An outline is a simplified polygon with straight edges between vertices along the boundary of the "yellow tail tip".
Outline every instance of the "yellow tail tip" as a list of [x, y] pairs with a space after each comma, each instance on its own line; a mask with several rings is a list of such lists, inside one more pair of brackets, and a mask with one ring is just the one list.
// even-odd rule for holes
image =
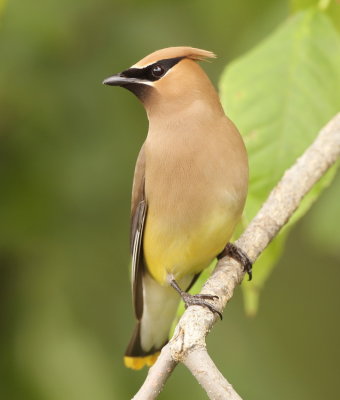
[[124, 359], [124, 363], [127, 368], [130, 368], [134, 370], [139, 370], [145, 366], [152, 366], [156, 361], [160, 353], [161, 352], [159, 352], [154, 353], [154, 354], [142, 357], [135, 357], [125, 356]]

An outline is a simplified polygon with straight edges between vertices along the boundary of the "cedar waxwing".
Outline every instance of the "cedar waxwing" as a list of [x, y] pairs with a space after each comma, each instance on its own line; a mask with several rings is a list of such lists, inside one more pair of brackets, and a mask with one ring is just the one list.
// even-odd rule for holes
[[[211, 302], [215, 296], [203, 295], [191, 295], [186, 293], [198, 276], [226, 247], [241, 216], [246, 198], [248, 182], [248, 165], [246, 149], [237, 128], [225, 115], [217, 93], [209, 79], [197, 62], [215, 56], [212, 52], [189, 47], [173, 47], [156, 51], [121, 73], [104, 80], [103, 84], [125, 87], [136, 95], [142, 102], [146, 110], [149, 122], [148, 135], [140, 151], [136, 164], [132, 192], [131, 225], [132, 279], [133, 302], [137, 323], [124, 357], [125, 366], [135, 369], [154, 364], [161, 348], [167, 343], [170, 328], [175, 317], [181, 295], [186, 305], [200, 304], [219, 314]], [[232, 256], [244, 258], [244, 254], [237, 252], [237, 248], [229, 243]], [[243, 264], [251, 279], [251, 264], [246, 260]]]

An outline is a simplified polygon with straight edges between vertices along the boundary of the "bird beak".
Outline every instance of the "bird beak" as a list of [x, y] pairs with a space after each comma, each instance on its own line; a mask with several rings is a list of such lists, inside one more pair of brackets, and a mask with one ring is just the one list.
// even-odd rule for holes
[[114, 86], [123, 86], [127, 84], [132, 83], [130, 78], [125, 77], [119, 73], [120, 74], [117, 74], [105, 79], [102, 83], [105, 85]]
[[119, 86], [125, 88], [133, 93], [141, 100], [143, 99], [148, 91], [149, 87], [153, 87], [152, 82], [148, 82], [147, 80], [140, 79], [133, 77], [125, 76], [124, 72], [112, 76], [106, 79], [102, 82], [104, 85], [115, 86]]

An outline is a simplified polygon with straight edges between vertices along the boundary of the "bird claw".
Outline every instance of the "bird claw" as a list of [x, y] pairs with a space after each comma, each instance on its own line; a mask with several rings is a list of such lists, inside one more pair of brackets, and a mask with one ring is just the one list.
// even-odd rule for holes
[[252, 280], [252, 263], [247, 254], [240, 248], [234, 244], [232, 243], [228, 243], [223, 251], [218, 255], [218, 259], [220, 259], [226, 256], [230, 256], [243, 265], [243, 269], [248, 275], [248, 281]]
[[218, 310], [210, 303], [205, 300], [214, 300], [219, 298], [219, 297], [215, 295], [203, 294], [198, 294], [192, 295], [188, 293], [182, 293], [182, 298], [185, 304], [185, 308], [190, 307], [188, 306], [199, 305], [207, 308], [213, 313], [214, 313], [218, 314], [221, 320], [223, 319], [222, 314], [222, 313]]
[[196, 296], [198, 298], [210, 300], [216, 300], [220, 298], [216, 295], [204, 294], [195, 294], [197, 295], [193, 295]]

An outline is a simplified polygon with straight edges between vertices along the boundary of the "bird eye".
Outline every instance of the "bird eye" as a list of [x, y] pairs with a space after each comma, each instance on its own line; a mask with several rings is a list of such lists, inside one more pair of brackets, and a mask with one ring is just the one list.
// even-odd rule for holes
[[156, 65], [152, 68], [151, 72], [153, 76], [157, 78], [161, 77], [165, 73], [165, 69], [161, 66], [160, 65]]

